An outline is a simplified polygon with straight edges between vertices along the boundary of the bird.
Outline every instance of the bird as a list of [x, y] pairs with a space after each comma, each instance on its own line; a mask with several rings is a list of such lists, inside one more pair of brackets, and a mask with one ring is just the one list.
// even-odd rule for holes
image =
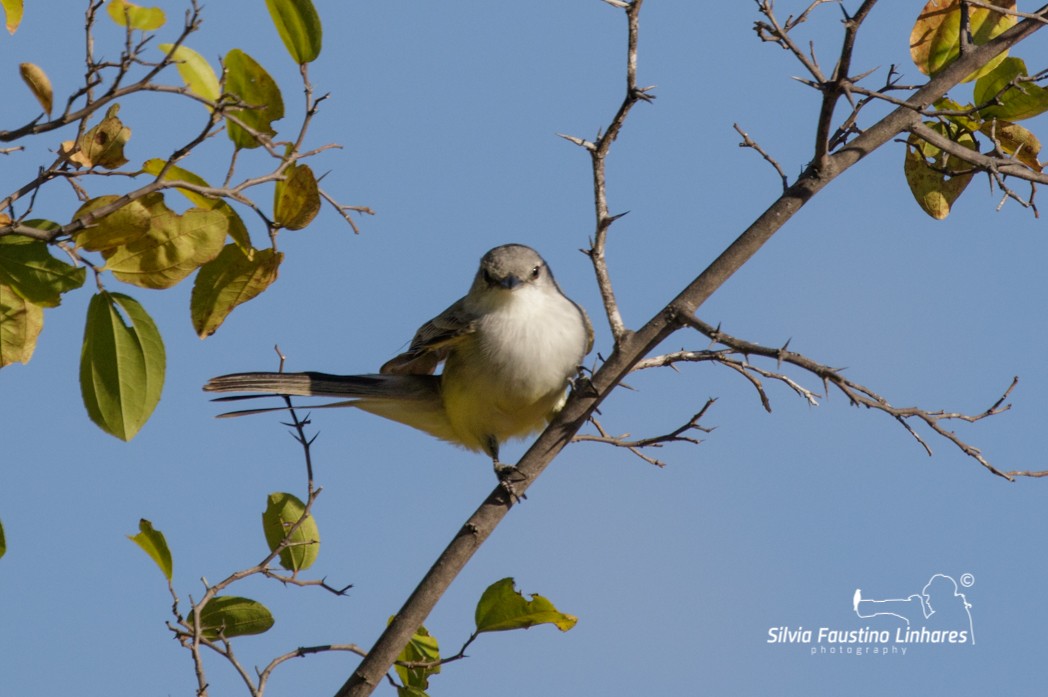
[[[352, 407], [410, 426], [437, 438], [490, 456], [500, 480], [509, 468], [499, 461], [500, 445], [509, 439], [526, 437], [544, 428], [566, 401], [568, 389], [593, 345], [593, 328], [584, 309], [563, 294], [548, 265], [534, 249], [521, 244], [505, 244], [484, 253], [468, 293], [418, 329], [405, 352], [384, 363], [377, 374], [337, 375], [318, 372], [285, 373], [265, 372], [238, 373], [211, 378], [203, 388], [210, 392], [242, 392], [337, 398], [343, 400], [320, 407]], [[254, 394], [219, 397], [215, 401], [227, 401], [268, 395]], [[227, 413], [220, 416], [238, 416], [273, 410], [254, 409]]]

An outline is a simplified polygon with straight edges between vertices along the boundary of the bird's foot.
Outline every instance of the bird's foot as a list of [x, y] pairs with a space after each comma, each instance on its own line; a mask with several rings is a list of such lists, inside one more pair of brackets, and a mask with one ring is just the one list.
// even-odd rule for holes
[[514, 466], [505, 464], [495, 460], [493, 464], [495, 473], [503, 489], [514, 503], [521, 501], [527, 498], [525, 494], [521, 493], [517, 493], [515, 484], [526, 481], [525, 475], [518, 469]]

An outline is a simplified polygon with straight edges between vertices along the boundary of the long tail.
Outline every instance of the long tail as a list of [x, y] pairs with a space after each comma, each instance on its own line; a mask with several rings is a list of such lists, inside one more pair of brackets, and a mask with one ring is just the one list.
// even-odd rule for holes
[[359, 375], [336, 375], [317, 372], [286, 373], [258, 372], [226, 375], [210, 379], [203, 389], [212, 392], [261, 392], [269, 395], [251, 395], [220, 397], [214, 401], [228, 401], [254, 397], [287, 395], [310, 396], [321, 396], [347, 399], [366, 398], [409, 400], [427, 400], [439, 393], [439, 377], [428, 375], [391, 375], [381, 374]]
[[[448, 422], [441, 395], [440, 377], [432, 375], [402, 375], [380, 374], [358, 375], [335, 375], [315, 372], [295, 373], [263, 373], [232, 374], [213, 378], [203, 387], [206, 392], [249, 392], [257, 394], [223, 396], [214, 399], [223, 402], [265, 397], [292, 395], [338, 398], [343, 401], [311, 406], [309, 408], [355, 407], [414, 427], [446, 440], [461, 442]], [[223, 413], [222, 418], [285, 410], [287, 406], [253, 409]]]

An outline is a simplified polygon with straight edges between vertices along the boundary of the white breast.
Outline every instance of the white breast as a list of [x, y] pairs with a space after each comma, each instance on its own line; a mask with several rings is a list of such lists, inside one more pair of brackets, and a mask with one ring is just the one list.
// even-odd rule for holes
[[558, 292], [545, 288], [526, 286], [515, 291], [496, 295], [499, 304], [484, 309], [471, 340], [465, 341], [448, 357], [444, 370], [444, 399], [449, 418], [464, 440], [476, 440], [478, 449], [484, 449], [484, 439], [490, 436], [499, 440], [526, 435], [543, 427], [551, 413], [561, 406], [568, 385], [586, 351], [588, 340], [586, 326], [578, 308]]

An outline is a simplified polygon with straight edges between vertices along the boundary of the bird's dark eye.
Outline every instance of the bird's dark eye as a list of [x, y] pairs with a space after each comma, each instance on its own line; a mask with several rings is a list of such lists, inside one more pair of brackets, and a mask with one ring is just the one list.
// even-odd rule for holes
[[485, 269], [483, 272], [483, 277], [485, 282], [490, 286], [494, 286], [497, 282], [493, 276], [491, 275], [489, 271]]
[[530, 276], [532, 280], [538, 279], [541, 274], [541, 266], [535, 266], [531, 271]]

